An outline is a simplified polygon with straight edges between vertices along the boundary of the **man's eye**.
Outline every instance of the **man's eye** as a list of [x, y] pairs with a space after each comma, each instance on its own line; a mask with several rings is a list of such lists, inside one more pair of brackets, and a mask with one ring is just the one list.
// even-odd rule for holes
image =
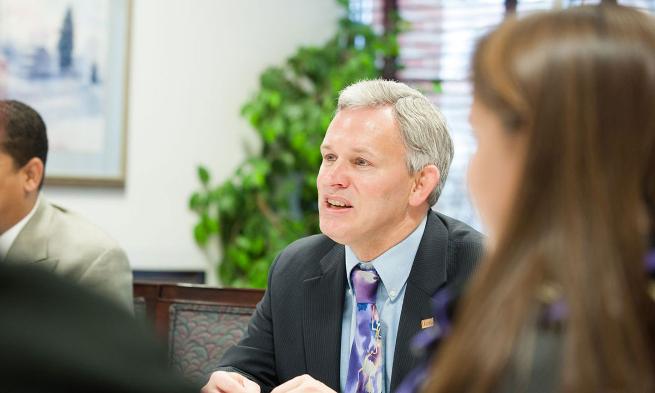
[[366, 160], [362, 158], [358, 158], [356, 159], [355, 160], [355, 164], [358, 166], [367, 166], [371, 164]]
[[334, 161], [336, 160], [336, 156], [333, 154], [327, 154], [323, 155], [323, 160], [326, 161]]

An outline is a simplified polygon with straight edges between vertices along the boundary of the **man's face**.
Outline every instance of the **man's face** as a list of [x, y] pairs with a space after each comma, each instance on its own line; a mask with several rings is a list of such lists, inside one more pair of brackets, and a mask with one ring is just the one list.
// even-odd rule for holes
[[22, 206], [24, 197], [23, 178], [20, 169], [15, 166], [13, 158], [7, 153], [0, 148], [0, 235], [15, 224], [16, 209]]
[[317, 179], [320, 226], [322, 232], [336, 242], [351, 246], [360, 258], [365, 251], [396, 238], [407, 228], [409, 206], [408, 201], [413, 182], [406, 165], [404, 145], [391, 107], [349, 109], [340, 111], [331, 122], [321, 146], [323, 159]]

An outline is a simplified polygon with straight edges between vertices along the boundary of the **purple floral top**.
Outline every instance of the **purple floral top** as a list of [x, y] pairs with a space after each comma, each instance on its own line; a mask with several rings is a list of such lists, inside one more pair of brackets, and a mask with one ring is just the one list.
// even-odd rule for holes
[[[452, 317], [457, 298], [451, 291], [445, 290], [440, 290], [433, 297], [433, 305], [435, 317], [439, 324], [429, 329], [424, 330], [415, 336], [410, 344], [415, 355], [425, 360], [420, 365], [408, 374], [396, 391], [396, 393], [415, 393], [419, 391], [428, 374], [433, 354], [435, 353], [441, 340], [449, 335], [452, 324]], [[566, 315], [566, 305], [560, 301], [552, 304], [546, 311], [545, 319], [548, 321], [558, 321], [563, 319]], [[647, 271], [651, 277], [655, 277], [655, 249], [651, 249], [646, 257], [645, 266]]]

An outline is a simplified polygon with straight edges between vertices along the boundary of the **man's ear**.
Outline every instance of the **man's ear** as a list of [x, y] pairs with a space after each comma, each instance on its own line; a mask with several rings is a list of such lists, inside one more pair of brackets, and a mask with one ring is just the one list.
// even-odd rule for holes
[[23, 182], [24, 191], [30, 193], [38, 190], [42, 179], [44, 175], [44, 165], [42, 161], [38, 157], [33, 157], [19, 170], [23, 173], [24, 184]]
[[410, 206], [418, 206], [427, 201], [429, 195], [440, 182], [440, 170], [434, 165], [427, 165], [414, 175], [414, 184], [410, 194], [409, 201]]

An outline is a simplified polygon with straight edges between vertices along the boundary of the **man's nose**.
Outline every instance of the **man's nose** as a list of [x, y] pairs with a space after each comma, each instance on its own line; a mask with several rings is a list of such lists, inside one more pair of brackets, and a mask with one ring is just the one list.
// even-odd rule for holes
[[345, 161], [338, 159], [328, 166], [324, 166], [322, 172], [323, 172], [322, 181], [323, 186], [327, 186], [337, 188], [345, 188], [349, 186], [350, 182], [347, 165]]

